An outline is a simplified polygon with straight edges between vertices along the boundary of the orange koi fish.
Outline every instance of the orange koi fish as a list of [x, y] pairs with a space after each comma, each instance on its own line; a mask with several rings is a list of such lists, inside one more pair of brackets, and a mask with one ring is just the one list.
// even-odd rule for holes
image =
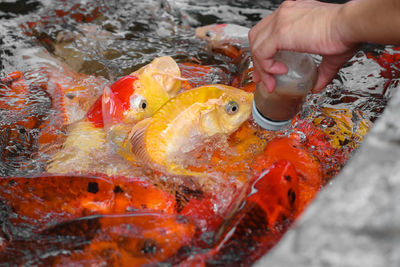
[[93, 175], [89, 176], [51, 176], [27, 177], [8, 177], [0, 180], [0, 195], [4, 205], [8, 206], [14, 214], [13, 218], [9, 221], [15, 226], [21, 227], [24, 225], [29, 225], [37, 231], [55, 223], [80, 217], [95, 214], [105, 214], [124, 213], [135, 210], [159, 211], [168, 214], [172, 214], [176, 212], [176, 204], [175, 197], [167, 193], [144, 181], [134, 178], [125, 178], [116, 176], [112, 177], [108, 177], [104, 175]]
[[104, 264], [108, 266], [137, 266], [152, 265], [172, 258], [183, 247], [189, 244], [192, 239], [195, 227], [192, 222], [182, 217], [156, 212], [137, 211], [124, 214], [112, 215], [96, 215], [63, 222], [53, 225], [24, 241], [15, 241], [1, 251], [0, 256], [2, 261], [14, 265], [37, 265], [88, 266]]
[[[192, 256], [182, 263], [181, 266], [191, 266], [196, 263], [200, 266], [209, 265], [249, 266], [263, 255], [277, 243], [290, 226], [294, 220], [297, 209], [299, 189], [299, 177], [294, 167], [289, 161], [283, 160], [279, 160], [255, 178], [248, 190], [248, 194], [242, 199], [237, 199], [230, 216], [219, 226], [219, 230], [216, 230], [211, 241], [212, 247], [205, 253]], [[193, 254], [196, 254], [196, 249], [194, 248]]]
[[371, 52], [366, 54], [367, 58], [373, 59], [374, 60], [383, 68], [380, 73], [382, 77], [389, 79], [393, 79], [398, 78], [400, 77], [400, 47], [393, 47], [395, 48], [390, 48], [394, 51], [390, 53], [386, 51], [379, 55], [376, 55], [372, 53]]
[[297, 196], [298, 209], [296, 214], [300, 214], [320, 189], [322, 185], [322, 169], [318, 159], [311, 154], [300, 142], [291, 138], [284, 137], [280, 138], [274, 138], [267, 144], [262, 154], [256, 157], [253, 168], [256, 171], [261, 172], [279, 160], [285, 160], [290, 162], [294, 167], [300, 178], [299, 183], [299, 193]]
[[184, 166], [187, 161], [187, 154], [194, 151], [212, 138], [230, 135], [245, 121], [249, 118], [251, 111], [251, 106], [253, 94], [229, 86], [216, 84], [216, 85], [202, 86], [182, 93], [173, 98], [169, 101], [156, 112], [153, 117], [142, 121], [135, 125], [126, 140], [124, 145], [128, 151], [138, 159], [149, 165], [175, 175], [199, 175], [199, 173], [188, 171]]
[[[8, 74], [5, 78], [0, 79], [0, 108], [3, 110], [18, 111], [23, 112], [24, 109], [26, 109], [27, 103], [26, 103], [29, 96], [29, 89], [23, 77], [23, 72], [17, 71]], [[8, 99], [13, 99], [13, 101], [5, 101]]]
[[[17, 164], [23, 169], [28, 169], [34, 167], [28, 165], [38, 153], [38, 148], [42, 146], [45, 142], [49, 142], [51, 146], [58, 139], [62, 139], [61, 129], [65, 122], [66, 118], [62, 103], [63, 99], [62, 90], [59, 85], [51, 82], [48, 73], [40, 73], [40, 75], [35, 71], [28, 71], [24, 73], [17, 71], [10, 74], [6, 77], [0, 80], [0, 109], [2, 109], [1, 120], [2, 127], [1, 132], [2, 140], [1, 153], [4, 162], [20, 161], [10, 168], [16, 170]], [[54, 112], [50, 112], [50, 108], [54, 108]], [[58, 128], [58, 132], [53, 129]]]
[[[325, 184], [340, 171], [343, 166], [350, 156], [350, 152], [357, 148], [361, 141], [373, 124], [370, 120], [366, 118], [359, 110], [352, 110], [344, 108], [339, 108], [325, 107], [321, 109], [320, 114], [311, 121], [305, 120], [300, 120], [297, 115], [293, 121], [293, 131], [290, 135], [291, 138], [301, 141], [314, 156], [320, 160], [323, 172], [323, 179], [322, 184]], [[301, 131], [305, 136], [301, 137], [295, 131]]]
[[297, 206], [299, 190], [298, 185], [299, 181], [299, 177], [293, 165], [289, 161], [282, 160], [276, 162], [268, 169], [262, 173], [253, 183], [250, 191], [243, 203], [230, 221], [224, 232], [225, 234], [218, 238], [220, 241], [216, 247], [219, 252], [208, 262], [221, 262], [233, 264], [240, 262], [243, 266], [250, 265], [263, 255], [278, 242], [284, 233], [290, 226], [293, 221]]

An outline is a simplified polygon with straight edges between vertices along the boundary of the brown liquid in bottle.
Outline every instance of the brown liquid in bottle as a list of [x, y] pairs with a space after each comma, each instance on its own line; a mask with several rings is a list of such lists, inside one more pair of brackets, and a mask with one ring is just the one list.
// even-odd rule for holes
[[267, 94], [265, 87], [264, 89], [261, 84], [256, 87], [262, 87], [255, 90], [254, 100], [258, 110], [262, 114], [269, 119], [275, 121], [284, 121], [292, 119], [298, 112], [301, 108], [304, 102], [306, 95], [299, 95], [281, 94], [274, 92], [266, 97], [262, 95]]
[[[259, 125], [268, 130], [278, 130], [286, 126], [301, 109], [307, 95], [312, 88], [316, 80], [317, 75], [315, 63], [310, 55], [289, 51], [279, 51], [275, 57], [275, 59], [287, 65], [289, 70], [287, 74], [283, 75], [276, 75], [276, 88], [272, 93], [268, 93], [261, 82], [256, 87], [254, 97], [254, 104], [256, 108], [253, 107], [253, 117]], [[273, 123], [277, 121], [279, 125]]]

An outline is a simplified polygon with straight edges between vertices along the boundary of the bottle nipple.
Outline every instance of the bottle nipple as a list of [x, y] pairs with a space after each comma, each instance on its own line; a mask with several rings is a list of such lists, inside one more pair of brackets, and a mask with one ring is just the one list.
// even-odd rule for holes
[[280, 130], [284, 129], [301, 109], [307, 95], [311, 90], [315, 83], [317, 76], [317, 72], [315, 63], [311, 56], [307, 54], [290, 51], [280, 51], [275, 55], [275, 60], [286, 64], [288, 68], [288, 73], [283, 75], [275, 75], [276, 81], [276, 88], [272, 93], [268, 93], [261, 82], [256, 85], [254, 96], [252, 111], [254, 120], [263, 128], [267, 130]]

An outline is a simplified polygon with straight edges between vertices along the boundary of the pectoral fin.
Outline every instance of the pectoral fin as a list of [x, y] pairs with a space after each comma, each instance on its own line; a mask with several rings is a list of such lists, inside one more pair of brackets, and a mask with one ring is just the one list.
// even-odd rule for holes
[[146, 139], [146, 131], [148, 127], [152, 121], [152, 118], [148, 118], [139, 122], [132, 127], [132, 129], [129, 134], [124, 143], [124, 147], [137, 159], [146, 163], [150, 163], [152, 161], [147, 151], [145, 137]]

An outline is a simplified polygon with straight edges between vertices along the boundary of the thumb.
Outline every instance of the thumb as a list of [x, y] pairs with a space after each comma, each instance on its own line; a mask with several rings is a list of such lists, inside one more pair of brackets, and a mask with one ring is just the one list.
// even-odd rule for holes
[[318, 93], [324, 89], [332, 80], [342, 66], [355, 54], [356, 50], [354, 49], [342, 54], [336, 55], [328, 55], [324, 56], [318, 68], [318, 76], [317, 81], [312, 91], [314, 93]]
[[318, 67], [318, 77], [314, 87], [312, 91], [314, 93], [318, 93], [322, 91], [333, 79], [338, 72], [341, 67], [357, 52], [357, 48], [353, 48], [341, 54], [335, 55], [326, 55], [322, 57], [322, 60]]
[[340, 65], [332, 63], [327, 57], [323, 57], [322, 61], [318, 67], [318, 77], [315, 85], [313, 89], [312, 90], [313, 93], [318, 93], [322, 91], [332, 80], [342, 65], [341, 63]]

